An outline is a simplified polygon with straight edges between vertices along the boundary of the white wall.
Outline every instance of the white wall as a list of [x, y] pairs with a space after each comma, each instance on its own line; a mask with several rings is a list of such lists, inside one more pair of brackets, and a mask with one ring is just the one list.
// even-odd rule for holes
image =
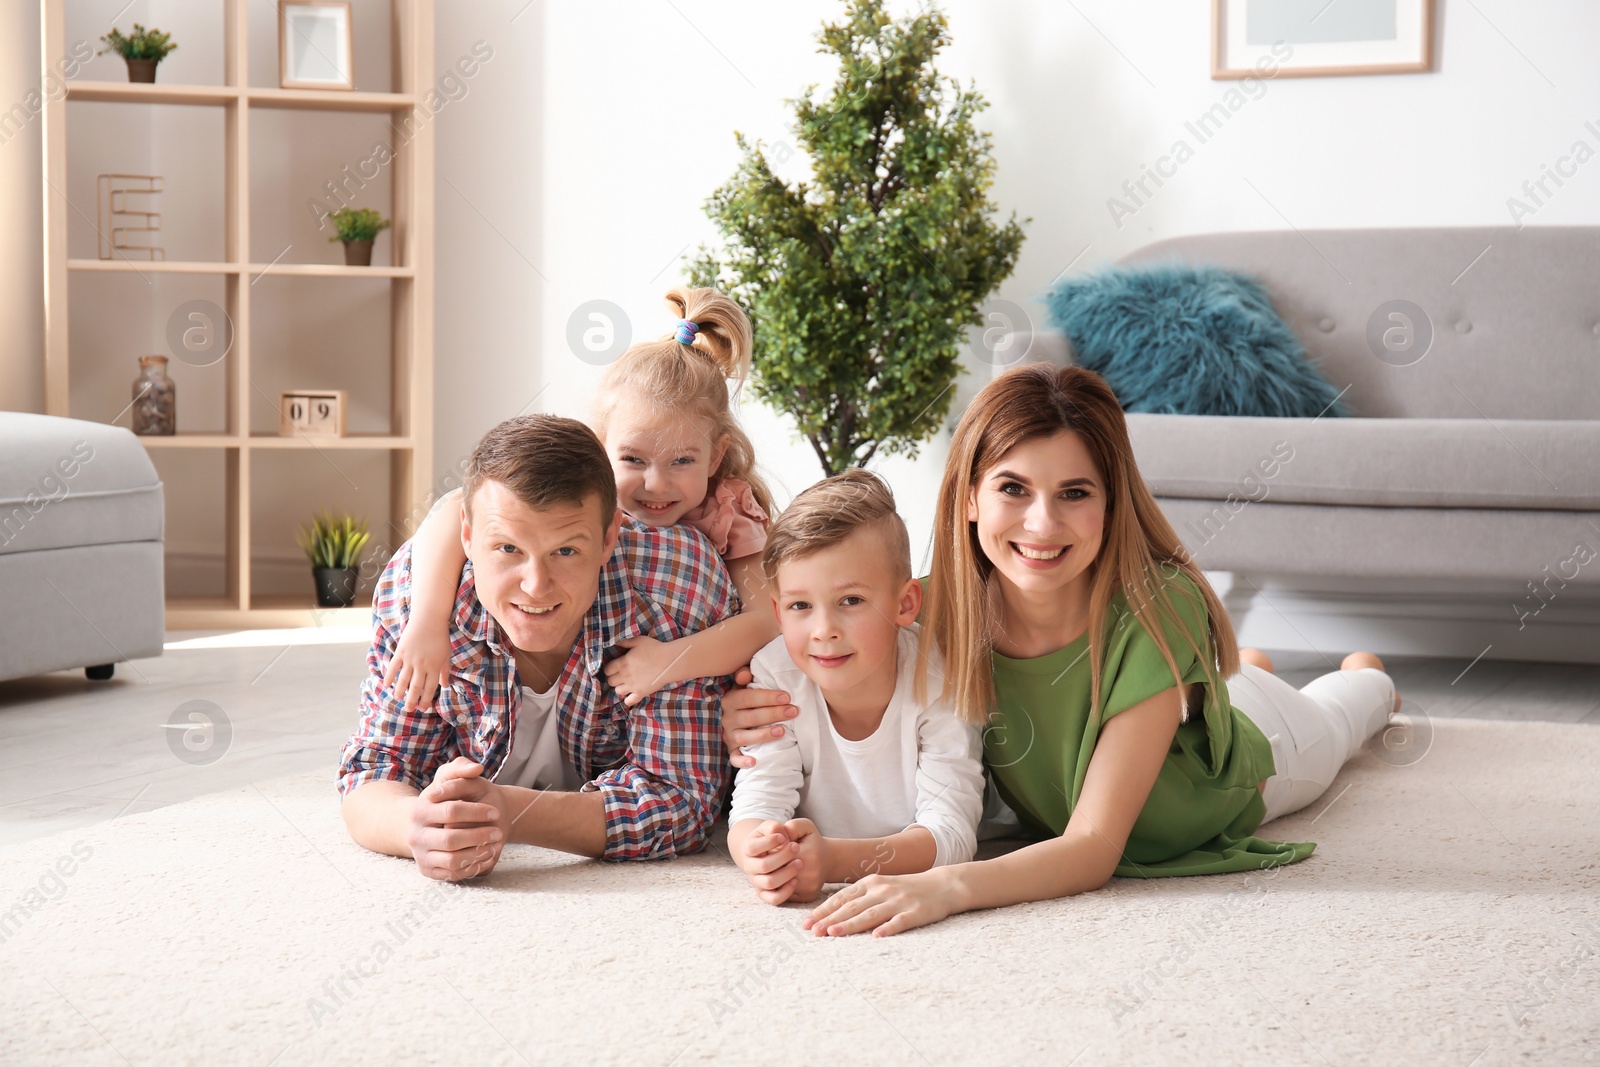
[[[1510, 223], [1506, 200], [1584, 135], [1585, 120], [1600, 120], [1600, 74], [1591, 47], [1600, 36], [1600, 7], [1580, 0], [1439, 2], [1436, 72], [1421, 75], [1273, 80], [1131, 217], [1116, 225], [1106, 205], [1231, 86], [1208, 78], [1209, 5], [1190, 1], [951, 0], [945, 4], [955, 41], [942, 67], [985, 93], [999, 171], [994, 195], [1004, 211], [1031, 218], [1018, 270], [998, 295], [1026, 307], [1064, 270], [1085, 271], [1163, 236], [1216, 230]], [[566, 322], [580, 303], [602, 297], [627, 308], [636, 337], [665, 332], [670, 322], [659, 296], [682, 277], [682, 255], [714, 236], [700, 204], [735, 168], [734, 129], [770, 142], [791, 141], [785, 99], [833, 74], [812, 39], [819, 24], [844, 10], [839, 0], [754, 4], [717, 0], [625, 0], [604, 5], [526, 0], [441, 0], [436, 55], [441, 69], [484, 39], [496, 54], [438, 119], [438, 282], [435, 470], [446, 476], [488, 426], [525, 408], [583, 414], [598, 372], [567, 349]], [[43, 401], [39, 364], [37, 125], [0, 152], [0, 292], [15, 341], [0, 358], [0, 405], [38, 410]], [[750, 402], [743, 413], [781, 499], [820, 475], [814, 456], [772, 412]], [[0, 102], [16, 100], [37, 75], [37, 8], [29, 3], [0, 13]], [[943, 450], [937, 443], [916, 460], [875, 463], [895, 485], [919, 551], [926, 542]], [[1538, 224], [1600, 222], [1600, 163], [1581, 169], [1531, 221]], [[957, 413], [982, 379], [973, 374], [960, 387]], [[82, 3], [90, 23], [109, 3]]]

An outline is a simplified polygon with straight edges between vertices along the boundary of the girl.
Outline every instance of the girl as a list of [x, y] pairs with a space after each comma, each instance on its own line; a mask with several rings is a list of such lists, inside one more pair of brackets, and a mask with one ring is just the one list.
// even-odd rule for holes
[[[1280, 844], [1253, 836], [1260, 824], [1312, 803], [1399, 702], [1377, 656], [1353, 652], [1336, 671], [1298, 691], [1272, 675], [1264, 655], [1241, 652], [1217, 597], [1174, 533], [1135, 467], [1122, 410], [1101, 377], [1082, 368], [1032, 364], [1008, 372], [982, 389], [958, 424], [938, 500], [934, 549], [920, 638], [946, 657], [945, 690], [967, 722], [985, 725], [985, 758], [999, 791], [1037, 842], [1005, 855], [910, 875], [868, 876], [813, 909], [804, 925], [819, 934], [896, 933], [962, 911], [1070, 895], [1103, 886], [1113, 874], [1140, 877], [1253, 870], [1299, 861], [1314, 845]], [[724, 697], [724, 729], [730, 745], [764, 738], [786, 694], [745, 691]]]
[[[620, 642], [629, 651], [605, 664], [606, 679], [630, 707], [658, 690], [689, 679], [731, 674], [778, 634], [759, 564], [773, 503], [755, 470], [752, 445], [732, 414], [727, 379], [741, 382], [749, 375], [752, 335], [748, 317], [732, 299], [713, 289], [674, 288], [666, 297], [679, 322], [669, 338], [632, 345], [604, 374], [596, 398], [593, 426], [611, 458], [620, 508], [633, 520], [659, 528], [683, 522], [703, 532], [722, 556], [746, 606], [745, 613], [698, 633], [667, 644], [643, 635]], [[459, 490], [452, 491], [434, 508], [413, 539], [413, 599], [410, 615], [384, 680], [406, 691], [405, 711], [429, 704], [438, 685], [448, 685], [450, 615], [465, 558], [460, 539]]]

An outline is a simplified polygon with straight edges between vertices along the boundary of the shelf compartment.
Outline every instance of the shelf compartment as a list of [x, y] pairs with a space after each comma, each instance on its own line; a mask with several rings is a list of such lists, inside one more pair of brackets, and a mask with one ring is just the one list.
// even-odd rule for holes
[[246, 610], [225, 598], [169, 598], [166, 614], [166, 628], [170, 630], [219, 630], [297, 628], [340, 628], [371, 625], [371, 610], [369, 605], [347, 608], [320, 608], [315, 606], [313, 596], [303, 598], [283, 597], [257, 597]]

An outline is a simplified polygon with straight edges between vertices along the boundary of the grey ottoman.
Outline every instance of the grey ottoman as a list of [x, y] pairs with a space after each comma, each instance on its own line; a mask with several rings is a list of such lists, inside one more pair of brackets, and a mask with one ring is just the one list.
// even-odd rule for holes
[[0, 412], [0, 680], [69, 668], [85, 667], [90, 678], [110, 678], [116, 662], [161, 654], [164, 639], [163, 504], [162, 486], [142, 445], [129, 430], [105, 424], [24, 413]]

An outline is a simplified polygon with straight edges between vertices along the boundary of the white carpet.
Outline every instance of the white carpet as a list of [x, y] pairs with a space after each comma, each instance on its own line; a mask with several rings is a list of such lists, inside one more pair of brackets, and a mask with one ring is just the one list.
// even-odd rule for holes
[[1083, 897], [966, 916], [891, 939], [814, 940], [797, 930], [803, 909], [760, 905], [721, 850], [673, 862], [614, 866], [514, 845], [493, 875], [461, 889], [421, 880], [411, 864], [365, 852], [345, 837], [329, 773], [285, 778], [34, 841], [15, 849], [0, 873], [0, 1062], [97, 1064], [604, 1063], [788, 1062], [1311, 1063], [1417, 1062], [1468, 1065], [1600, 1062], [1600, 729], [1590, 726], [1443, 721], [1421, 762], [1396, 768], [1365, 752], [1316, 806], [1273, 826], [1274, 837], [1320, 842], [1312, 859], [1273, 874], [1122, 882]]

